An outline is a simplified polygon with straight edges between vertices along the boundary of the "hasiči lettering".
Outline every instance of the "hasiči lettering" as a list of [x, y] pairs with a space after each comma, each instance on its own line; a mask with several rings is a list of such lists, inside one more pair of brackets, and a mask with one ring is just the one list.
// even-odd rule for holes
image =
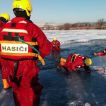
[[7, 53], [28, 53], [28, 45], [26, 44], [8, 44], [5, 43], [1, 44], [1, 51]]

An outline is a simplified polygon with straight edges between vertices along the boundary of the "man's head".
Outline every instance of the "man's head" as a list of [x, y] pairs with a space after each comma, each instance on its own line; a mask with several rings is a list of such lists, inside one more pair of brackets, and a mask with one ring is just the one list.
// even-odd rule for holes
[[57, 40], [56, 37], [53, 37], [53, 41], [56, 41]]
[[0, 15], [0, 20], [4, 22], [5, 23], [9, 21], [10, 19], [10, 17], [8, 13], [3, 13], [1, 14]]
[[89, 58], [85, 58], [84, 62], [86, 65], [87, 66], [93, 65], [92, 64], [92, 60]]
[[31, 14], [32, 10], [32, 6], [30, 2], [30, 0], [14, 0], [13, 3], [13, 11], [16, 17], [23, 17], [29, 19], [30, 19]]

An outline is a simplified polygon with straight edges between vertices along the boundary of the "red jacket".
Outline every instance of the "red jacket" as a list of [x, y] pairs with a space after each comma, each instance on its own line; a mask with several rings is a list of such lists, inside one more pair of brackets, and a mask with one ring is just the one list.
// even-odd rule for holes
[[[20, 106], [38, 106], [41, 93], [41, 91], [42, 87], [38, 84], [38, 77], [39, 69], [37, 65], [37, 61], [31, 60], [32, 59], [26, 60], [27, 59], [20, 61], [13, 61], [6, 59], [2, 58], [1, 65], [2, 63], [2, 78], [6, 79], [10, 79], [8, 80], [13, 89], [15, 105]], [[1, 31], [3, 32], [0, 32], [0, 41], [4, 40], [2, 39], [7, 39], [8, 44], [9, 43], [8, 41], [12, 42], [14, 47], [14, 42], [18, 42], [16, 41], [20, 39], [18, 39], [14, 36], [18, 36], [22, 38], [23, 38], [24, 35], [24, 39], [27, 43], [28, 42], [32, 41], [32, 43], [37, 42], [38, 45], [37, 46], [41, 56], [44, 58], [46, 56], [50, 53], [51, 53], [52, 45], [51, 47], [51, 42], [49, 42], [47, 38], [43, 32], [34, 24], [30, 21], [23, 19], [25, 18], [17, 17], [15, 18], [13, 18], [10, 22], [6, 23], [4, 27], [6, 29]], [[21, 56], [16, 54], [18, 53], [17, 51], [20, 51], [17, 49], [15, 50], [15, 53], [11, 53], [12, 52], [14, 52], [14, 48], [12, 48], [10, 47], [12, 46], [8, 47], [7, 52], [11, 52], [9, 53], [13, 54], [13, 57], [16, 57], [16, 55], [19, 57]], [[24, 49], [25, 50], [27, 50], [21, 47], [19, 48], [22, 53]], [[20, 45], [16, 43], [17, 48], [19, 47]], [[3, 56], [8, 56], [7, 54]], [[6, 35], [3, 34], [5, 33]], [[5, 51], [5, 46], [4, 49]], [[27, 51], [26, 54], [27, 56]], [[16, 80], [17, 77], [17, 82]], [[28, 23], [26, 22], [28, 21]], [[10, 43], [9, 45], [11, 45]], [[35, 44], [34, 46], [36, 46]], [[29, 25], [26, 25], [27, 24]], [[32, 39], [33, 38], [35, 39]], [[31, 53], [31, 50], [30, 51]], [[6, 51], [5, 52], [6, 54]]]
[[57, 51], [55, 52], [60, 52], [60, 42], [57, 40], [54, 41], [54, 40], [50, 43], [52, 43], [52, 51], [54, 52]]
[[0, 31], [1, 31], [5, 23], [1, 21], [0, 22]]
[[[5, 25], [5, 29], [4, 27], [1, 33], [0, 40], [1, 41], [6, 42], [6, 44], [2, 43], [1, 42], [1, 46], [2, 50], [1, 48], [2, 57], [13, 59], [15, 59], [28, 58], [35, 57], [32, 55], [36, 55], [33, 53], [34, 51], [31, 47], [24, 43], [20, 44], [19, 40], [17, 39], [21, 38], [21, 40], [23, 40], [29, 44], [34, 47], [35, 47], [37, 42], [38, 48], [41, 56], [44, 57], [49, 54], [51, 48], [51, 44], [50, 43], [46, 38], [46, 37], [42, 31], [35, 25], [30, 21], [26, 20], [23, 18], [15, 18], [13, 19]], [[16, 37], [18, 36], [19, 38]], [[13, 44], [15, 45], [10, 45]], [[10, 42], [7, 42], [8, 41]], [[46, 46], [48, 47], [45, 47]]]
[[106, 49], [103, 51], [102, 51], [94, 53], [95, 56], [102, 56], [106, 55]]
[[70, 71], [75, 71], [76, 69], [84, 66], [84, 61], [85, 57], [78, 54], [70, 54], [67, 59], [66, 62], [65, 67]]
[[[3, 21], [0, 20], [0, 32], [2, 29], [4, 27], [5, 23]], [[0, 59], [0, 69], [1, 69], [1, 59]], [[0, 58], [2, 58], [0, 57]]]
[[[44, 58], [46, 56], [50, 53], [52, 48], [51, 43], [51, 42], [47, 40], [47, 38], [43, 32], [41, 31], [39, 27], [38, 27], [30, 21], [29, 21], [27, 26], [26, 27], [25, 31], [26, 29], [28, 32], [29, 37], [28, 38], [30, 37], [31, 39], [32, 37], [36, 38], [37, 43], [38, 43], [40, 55]], [[14, 26], [15, 28], [15, 23], [18, 24], [17, 27], [17, 28], [21, 27], [20, 28], [24, 27], [24, 25], [26, 22], [24, 18], [20, 17], [15, 17], [17, 18], [14, 18], [10, 21], [4, 25], [5, 30], [6, 28], [15, 29]], [[1, 30], [0, 34], [1, 36], [0, 37], [0, 41], [2, 41], [4, 37], [4, 33], [6, 33], [8, 32], [2, 32]], [[5, 77], [5, 74], [7, 77], [7, 73], [6, 73], [2, 75], [4, 76], [2, 77]], [[19, 25], [21, 24], [19, 23], [23, 23], [22, 26], [18, 26]], [[3, 55], [5, 57], [8, 55]], [[13, 32], [14, 35], [12, 36], [16, 36], [15, 35]], [[12, 56], [15, 57], [16, 53], [15, 55]], [[13, 26], [12, 28], [10, 27]], [[14, 31], [13, 29], [12, 31]], [[8, 35], [10, 36], [12, 35]], [[3, 72], [5, 72], [4, 70]], [[9, 34], [11, 33], [8, 33]], [[26, 39], [27, 41], [27, 38]]]

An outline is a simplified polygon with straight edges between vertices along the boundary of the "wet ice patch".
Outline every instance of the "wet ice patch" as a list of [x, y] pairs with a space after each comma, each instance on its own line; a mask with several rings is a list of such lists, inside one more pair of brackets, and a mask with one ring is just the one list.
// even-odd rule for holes
[[83, 106], [83, 105], [82, 101], [74, 101], [70, 103], [69, 102], [69, 106]]
[[7, 93], [5, 92], [7, 91], [2, 89], [0, 93], [0, 99], [4, 97], [3, 96]]
[[70, 103], [69, 102], [69, 106], [93, 106], [91, 104], [87, 102], [85, 103], [84, 103], [81, 101], [74, 101]]
[[100, 74], [106, 74], [106, 68], [102, 66], [93, 66], [94, 71], [95, 71]]
[[15, 106], [14, 103], [12, 92], [12, 89], [4, 90], [3, 88], [0, 92], [0, 106]]
[[89, 103], [85, 103], [85, 105], [83, 106], [91, 106], [91, 104]]

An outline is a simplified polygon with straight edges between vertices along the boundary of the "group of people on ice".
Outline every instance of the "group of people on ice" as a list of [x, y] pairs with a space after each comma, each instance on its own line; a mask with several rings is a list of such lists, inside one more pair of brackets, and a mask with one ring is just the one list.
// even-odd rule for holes
[[[58, 66], [60, 69], [63, 68], [68, 72], [76, 71], [80, 71], [80, 68], [83, 68], [85, 71], [86, 72], [90, 73], [91, 71], [90, 67], [88, 66], [92, 65], [93, 61], [92, 63], [92, 59], [86, 56], [81, 55], [76, 53], [71, 53], [73, 54], [69, 54], [67, 58], [60, 57], [59, 60], [60, 58], [60, 62], [59, 62]], [[53, 38], [53, 42], [52, 40], [53, 44], [52, 42], [53, 47], [52, 51], [54, 51], [52, 53], [54, 57], [57, 56], [55, 57], [59, 56], [58, 57], [60, 56], [60, 42], [57, 40], [55, 39], [57, 38]], [[106, 55], [106, 49], [105, 50], [98, 52], [96, 52], [92, 55], [97, 56], [102, 56]]]
[[[39, 68], [37, 64], [39, 59], [44, 66], [45, 64], [44, 58], [52, 52], [52, 53], [54, 57], [58, 57], [58, 54], [60, 54], [60, 42], [54, 38], [52, 42], [49, 41], [45, 35], [38, 26], [33, 23], [30, 19], [32, 10], [32, 6], [30, 0], [14, 0], [12, 5], [13, 9], [13, 14], [14, 12], [15, 17], [11, 19], [8, 13], [4, 13], [0, 14], [0, 65], [2, 76], [2, 80], [4, 89], [12, 88], [13, 90], [13, 95], [15, 103], [15, 106], [39, 106], [40, 97], [43, 86], [39, 83], [38, 76], [39, 72]], [[68, 59], [62, 58], [60, 58], [60, 61], [59, 66], [64, 68], [69, 71], [74, 71], [81, 67], [84, 67], [86, 71], [87, 69], [89, 72], [89, 67], [92, 63], [92, 61], [89, 57], [85, 57], [75, 53], [76, 54], [71, 54], [66, 58]], [[94, 53], [94, 55], [101, 55], [101, 56], [106, 54], [106, 49], [103, 51], [98, 53]]]

